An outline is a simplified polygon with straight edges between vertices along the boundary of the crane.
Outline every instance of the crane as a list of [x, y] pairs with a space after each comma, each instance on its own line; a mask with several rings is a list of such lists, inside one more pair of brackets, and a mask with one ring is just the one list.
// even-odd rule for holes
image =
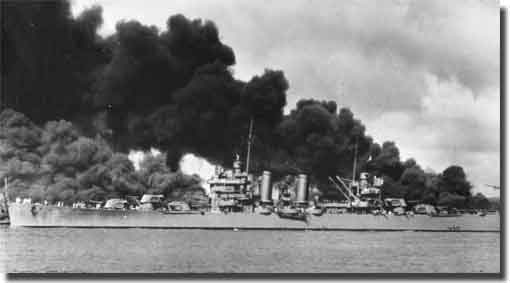
[[485, 184], [485, 186], [490, 187], [496, 190], [500, 190], [500, 186], [493, 185]]

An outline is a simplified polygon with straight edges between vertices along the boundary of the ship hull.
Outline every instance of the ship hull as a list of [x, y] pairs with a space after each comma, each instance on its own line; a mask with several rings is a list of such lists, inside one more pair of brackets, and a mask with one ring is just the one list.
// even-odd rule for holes
[[498, 214], [482, 217], [475, 215], [463, 215], [459, 217], [431, 217], [426, 215], [404, 216], [361, 215], [357, 214], [324, 214], [320, 216], [309, 215], [307, 222], [281, 218], [274, 214], [268, 215], [263, 215], [255, 213], [237, 213], [221, 214], [215, 213], [193, 214], [165, 214], [155, 211], [115, 210], [104, 210], [49, 206], [39, 206], [34, 209], [32, 205], [22, 204], [12, 204], [9, 208], [11, 227], [66, 227], [89, 228], [144, 228], [177, 229], [221, 229], [254, 230], [318, 230], [383, 231], [459, 231], [482, 232], [500, 232], [500, 218]]

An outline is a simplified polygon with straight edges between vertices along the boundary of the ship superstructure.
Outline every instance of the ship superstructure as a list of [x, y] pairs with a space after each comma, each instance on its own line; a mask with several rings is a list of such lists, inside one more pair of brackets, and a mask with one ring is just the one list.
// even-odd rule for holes
[[216, 176], [209, 180], [210, 190], [211, 194], [210, 201], [211, 205], [210, 206], [211, 212], [217, 213], [220, 212], [239, 212], [250, 211], [253, 207], [253, 192], [250, 187], [251, 183], [248, 173], [241, 171], [241, 163], [237, 154], [232, 170], [225, 170], [218, 166], [216, 169]]
[[333, 213], [340, 211], [352, 211], [366, 213], [382, 209], [384, 205], [381, 186], [383, 185], [383, 179], [376, 176], [372, 176], [365, 172], [361, 172], [359, 181], [353, 181], [337, 176], [328, 178], [341, 193], [345, 197], [345, 201], [341, 202], [329, 202], [324, 205]]

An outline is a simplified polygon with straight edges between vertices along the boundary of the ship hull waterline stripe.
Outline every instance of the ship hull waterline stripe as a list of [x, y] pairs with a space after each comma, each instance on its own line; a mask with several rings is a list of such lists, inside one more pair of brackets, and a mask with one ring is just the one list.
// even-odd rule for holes
[[154, 229], [177, 230], [234, 230], [238, 231], [251, 230], [285, 231], [342, 231], [365, 232], [467, 232], [474, 233], [472, 232], [485, 233], [500, 233], [500, 230], [473, 230], [451, 229], [375, 229], [363, 228], [359, 229], [351, 228], [302, 228], [294, 227], [296, 228], [264, 227], [219, 227], [181, 226], [175, 227], [153, 226], [87, 226], [65, 225], [57, 225], [53, 226], [49, 225], [25, 225], [21, 226], [15, 226], [12, 228], [66, 228], [89, 229]]

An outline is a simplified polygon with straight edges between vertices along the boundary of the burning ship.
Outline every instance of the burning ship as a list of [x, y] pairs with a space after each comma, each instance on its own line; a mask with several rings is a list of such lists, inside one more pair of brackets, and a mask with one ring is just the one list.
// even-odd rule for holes
[[[231, 170], [217, 169], [215, 176], [209, 180], [210, 188], [210, 205], [205, 209], [194, 209], [184, 202], [173, 201], [165, 204], [162, 195], [144, 195], [140, 201], [118, 200], [109, 200], [104, 206], [76, 205], [69, 207], [61, 205], [33, 204], [29, 201], [17, 201], [9, 205], [10, 226], [37, 227], [117, 228], [159, 228], [176, 229], [293, 230], [408, 231], [500, 231], [500, 222], [498, 214], [480, 216], [471, 214], [463, 214], [456, 217], [438, 217], [431, 211], [418, 209], [413, 213], [405, 210], [405, 205], [398, 199], [381, 199], [381, 180], [375, 177], [370, 182], [368, 173], [361, 173], [359, 182], [336, 177], [330, 179], [346, 199], [342, 202], [330, 202], [322, 201], [316, 196], [309, 201], [310, 189], [307, 175], [298, 175], [294, 188], [272, 185], [271, 172], [265, 170], [256, 181], [253, 176], [241, 170], [241, 163], [237, 157]], [[290, 194], [294, 189], [295, 195]]]

